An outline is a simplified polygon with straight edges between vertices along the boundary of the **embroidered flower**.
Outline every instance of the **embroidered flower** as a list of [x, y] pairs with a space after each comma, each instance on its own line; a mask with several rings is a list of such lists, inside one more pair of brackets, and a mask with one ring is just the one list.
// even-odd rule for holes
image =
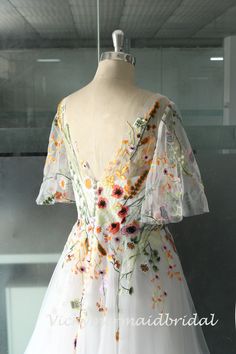
[[120, 268], [121, 264], [119, 260], [116, 260], [114, 263], [114, 264], [118, 270]]
[[54, 198], [58, 200], [62, 199], [63, 195], [61, 192], [57, 191], [54, 195]]
[[119, 243], [120, 241], [120, 237], [118, 236], [117, 235], [114, 239], [116, 243]]
[[133, 249], [135, 248], [135, 244], [132, 242], [128, 242], [127, 244], [128, 248]]
[[121, 233], [126, 235], [127, 236], [135, 236], [138, 232], [140, 228], [138, 223], [135, 221], [131, 223], [126, 225], [121, 229]]
[[103, 197], [99, 197], [97, 204], [99, 208], [103, 209], [107, 207], [108, 200], [107, 199]]
[[63, 179], [62, 177], [59, 183], [60, 187], [63, 189], [65, 189], [65, 185], [66, 185], [64, 177]]
[[110, 224], [109, 228], [109, 232], [113, 233], [111, 234], [116, 234], [120, 229], [120, 223], [118, 222], [114, 222]]
[[101, 226], [96, 226], [96, 230], [95, 228], [96, 233], [100, 233], [101, 231]]
[[128, 147], [128, 152], [131, 153], [135, 150], [135, 145], [134, 144], [130, 144]]
[[134, 123], [134, 126], [138, 127], [136, 128], [140, 128], [144, 126], [145, 126], [146, 122], [145, 118], [141, 117], [137, 117], [137, 118]]
[[142, 144], [142, 145], [147, 143], [149, 141], [149, 137], [146, 137], [142, 139], [140, 143]]
[[119, 210], [118, 215], [121, 219], [122, 218], [126, 216], [127, 216], [127, 215], [129, 208], [130, 207], [125, 206], [121, 206], [123, 207]]
[[90, 189], [92, 185], [91, 180], [90, 178], [86, 178], [85, 180], [85, 184], [86, 188]]
[[86, 269], [85, 266], [80, 266], [79, 269], [80, 272], [83, 273], [87, 270]]
[[143, 272], [147, 272], [149, 269], [148, 265], [146, 264], [141, 264], [140, 267]]
[[116, 185], [113, 186], [112, 194], [111, 195], [116, 198], [120, 198], [123, 194], [123, 192], [124, 192], [122, 187], [116, 184]]

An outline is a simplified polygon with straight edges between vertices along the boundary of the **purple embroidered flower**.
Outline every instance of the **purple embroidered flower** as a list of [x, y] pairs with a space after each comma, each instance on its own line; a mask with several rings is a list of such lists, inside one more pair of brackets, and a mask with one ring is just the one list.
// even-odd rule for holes
[[129, 152], [132, 153], [135, 149], [135, 145], [131, 144], [130, 146], [129, 144]]
[[120, 242], [120, 238], [121, 237], [117, 236], [115, 237], [114, 238], [115, 242], [118, 243]]

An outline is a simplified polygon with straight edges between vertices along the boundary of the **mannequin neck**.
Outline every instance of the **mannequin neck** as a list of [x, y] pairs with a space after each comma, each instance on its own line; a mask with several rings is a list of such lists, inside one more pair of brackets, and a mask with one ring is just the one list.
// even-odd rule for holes
[[134, 67], [133, 65], [125, 61], [119, 60], [106, 59], [99, 62], [96, 73], [92, 81], [94, 83], [115, 83], [113, 82], [119, 83], [120, 80], [123, 84], [134, 86], [135, 82]]

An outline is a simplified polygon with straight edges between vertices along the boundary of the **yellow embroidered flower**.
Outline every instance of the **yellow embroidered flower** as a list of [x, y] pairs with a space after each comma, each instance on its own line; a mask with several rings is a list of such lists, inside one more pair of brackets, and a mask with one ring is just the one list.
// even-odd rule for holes
[[60, 187], [63, 189], [65, 189], [65, 179], [62, 178], [59, 183]]
[[85, 183], [86, 188], [90, 189], [92, 185], [91, 180], [90, 178], [86, 178]]
[[112, 255], [108, 254], [107, 257], [108, 260], [110, 261], [114, 260], [113, 259]]
[[104, 180], [106, 186], [112, 187], [114, 184], [114, 175], [109, 175], [111, 176], [106, 176], [105, 178], [105, 182]]

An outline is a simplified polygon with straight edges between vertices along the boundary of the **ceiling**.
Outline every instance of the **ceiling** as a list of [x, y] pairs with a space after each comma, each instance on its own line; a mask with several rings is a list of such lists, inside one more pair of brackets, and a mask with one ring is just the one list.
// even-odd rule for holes
[[[221, 46], [223, 38], [229, 35], [236, 34], [236, 0], [104, 0], [100, 0], [100, 34], [101, 46], [112, 46], [111, 35], [114, 29], [122, 29], [129, 40], [132, 47], [178, 46]], [[0, 48], [37, 47], [95, 47], [97, 43], [97, 26], [96, 15], [97, 5], [96, 0], [0, 0]]]

